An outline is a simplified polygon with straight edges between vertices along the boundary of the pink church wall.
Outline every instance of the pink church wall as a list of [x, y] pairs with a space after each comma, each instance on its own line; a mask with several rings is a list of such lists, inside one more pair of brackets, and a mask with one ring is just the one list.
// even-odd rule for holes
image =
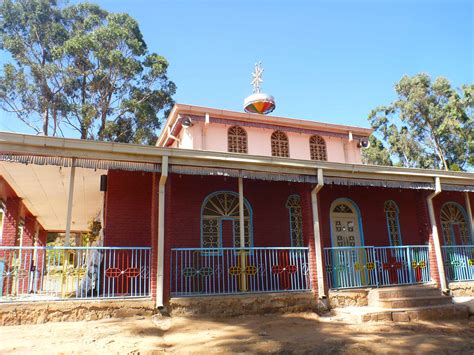
[[[223, 152], [227, 152], [227, 131], [230, 125], [212, 123], [207, 125], [205, 133], [203, 135], [204, 122], [195, 122], [193, 126], [186, 129], [182, 129], [179, 135], [180, 143], [173, 143], [172, 147]], [[356, 141], [349, 142], [348, 138], [327, 137], [323, 135], [327, 148], [328, 161], [346, 163], [361, 163], [361, 154]], [[274, 131], [270, 129], [251, 127], [244, 127], [247, 133], [248, 141], [248, 154], [252, 155], [271, 156], [271, 135]], [[290, 158], [296, 159], [309, 160], [310, 156], [309, 134], [291, 132], [287, 132], [289, 142]]]

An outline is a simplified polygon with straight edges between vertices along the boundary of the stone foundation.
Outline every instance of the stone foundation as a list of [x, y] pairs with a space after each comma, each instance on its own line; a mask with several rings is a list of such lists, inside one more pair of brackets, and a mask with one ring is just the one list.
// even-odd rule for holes
[[144, 300], [92, 300], [88, 301], [84, 300], [63, 301], [28, 302], [6, 303], [0, 303], [0, 325], [8, 325], [39, 324], [48, 322], [67, 321], [94, 320], [106, 318], [121, 318], [140, 315], [151, 315], [154, 311], [154, 302], [150, 299]]
[[352, 290], [329, 290], [328, 295], [328, 299], [330, 308], [336, 308], [355, 306], [368, 306], [368, 294], [371, 289], [354, 289]]
[[327, 309], [323, 303], [317, 300], [314, 294], [310, 292], [304, 293], [275, 293], [261, 294], [202, 297], [172, 298], [169, 304], [169, 310], [171, 315], [198, 315], [203, 314], [211, 316], [224, 317], [241, 315], [256, 314], [295, 312], [308, 311], [321, 311]]
[[465, 281], [463, 282], [450, 282], [448, 286], [450, 290], [452, 295], [456, 297], [473, 296], [474, 296], [474, 281]]

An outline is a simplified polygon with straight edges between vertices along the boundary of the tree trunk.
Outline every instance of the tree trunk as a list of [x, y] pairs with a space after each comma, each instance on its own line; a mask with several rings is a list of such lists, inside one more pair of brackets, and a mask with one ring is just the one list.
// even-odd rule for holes
[[49, 112], [48, 107], [45, 107], [43, 110], [43, 123], [42, 127], [43, 133], [45, 136], [48, 136], [48, 132], [49, 118]]

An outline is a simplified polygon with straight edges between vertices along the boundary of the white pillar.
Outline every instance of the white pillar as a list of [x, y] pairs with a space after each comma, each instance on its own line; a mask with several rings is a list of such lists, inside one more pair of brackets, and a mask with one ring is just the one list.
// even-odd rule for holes
[[314, 189], [311, 191], [312, 209], [313, 222], [314, 240], [315, 257], [318, 286], [318, 296], [321, 298], [326, 296], [325, 293], [324, 270], [323, 263], [323, 251], [321, 239], [319, 216], [318, 205], [318, 193], [324, 185], [323, 170], [319, 168], [317, 174], [318, 182]]
[[439, 275], [440, 281], [440, 286], [443, 292], [448, 290], [445, 273], [443, 258], [441, 248], [440, 240], [435, 215], [432, 199], [440, 193], [441, 193], [441, 185], [440, 178], [436, 176], [435, 181], [435, 191], [427, 197], [427, 202], [430, 221], [431, 226], [432, 230], [432, 235], [434, 244], [435, 254]]
[[474, 225], [473, 218], [472, 209], [469, 197], [469, 194], [466, 190], [465, 195], [465, 203], [469, 221], [471, 230], [471, 244], [474, 244]]
[[164, 227], [165, 219], [165, 186], [168, 175], [168, 156], [163, 156], [162, 159], [161, 170], [161, 174], [159, 182], [158, 201], [158, 224], [157, 253], [157, 264], [156, 287], [156, 307], [163, 307], [164, 303], [163, 297], [164, 283], [164, 245], [165, 231]]
[[[239, 203], [239, 223], [240, 229], [240, 247], [245, 248], [245, 235], [244, 212], [244, 205], [243, 182], [243, 178], [239, 176], [238, 181]], [[247, 290], [247, 286], [246, 263], [246, 251], [243, 249], [239, 252], [241, 252], [241, 286], [243, 291]]]
[[74, 192], [75, 172], [75, 168], [76, 158], [72, 158], [72, 164], [70, 172], [69, 190], [67, 210], [66, 225], [65, 246], [69, 246], [70, 244], [70, 238], [71, 224], [72, 216], [73, 198]]

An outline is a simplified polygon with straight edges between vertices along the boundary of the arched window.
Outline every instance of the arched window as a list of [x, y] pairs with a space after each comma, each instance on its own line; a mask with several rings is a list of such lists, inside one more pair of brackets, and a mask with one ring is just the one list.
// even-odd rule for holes
[[[239, 199], [238, 193], [227, 191], [222, 192], [217, 192], [210, 195], [204, 200], [201, 212], [201, 245], [203, 248], [240, 247]], [[245, 239], [245, 247], [251, 247], [253, 243], [252, 216], [250, 204], [244, 198], [244, 217]], [[224, 245], [228, 239], [232, 245]]]
[[289, 147], [288, 138], [286, 134], [284, 132], [280, 131], [275, 131], [271, 136], [271, 144], [272, 156], [283, 157], [289, 157]]
[[467, 222], [466, 214], [462, 206], [454, 202], [446, 202], [441, 209], [440, 216], [443, 234], [446, 245], [456, 245], [458, 244], [467, 245], [471, 244], [472, 238], [470, 234], [469, 229]]
[[290, 195], [286, 203], [286, 207], [288, 208], [289, 212], [290, 229], [291, 247], [304, 247], [302, 224], [302, 212], [300, 196], [296, 195]]
[[384, 209], [386, 216], [386, 220], [389, 239], [391, 246], [398, 246], [402, 245], [402, 241], [401, 236], [399, 222], [399, 210], [397, 204], [392, 200], [387, 200], [384, 205]]
[[314, 135], [310, 137], [310, 152], [311, 160], [319, 160], [326, 161], [327, 159], [326, 143], [322, 137], [318, 135]]
[[233, 126], [228, 129], [228, 152], [239, 153], [248, 153], [248, 148], [247, 135], [246, 131], [242, 128], [238, 126]]

